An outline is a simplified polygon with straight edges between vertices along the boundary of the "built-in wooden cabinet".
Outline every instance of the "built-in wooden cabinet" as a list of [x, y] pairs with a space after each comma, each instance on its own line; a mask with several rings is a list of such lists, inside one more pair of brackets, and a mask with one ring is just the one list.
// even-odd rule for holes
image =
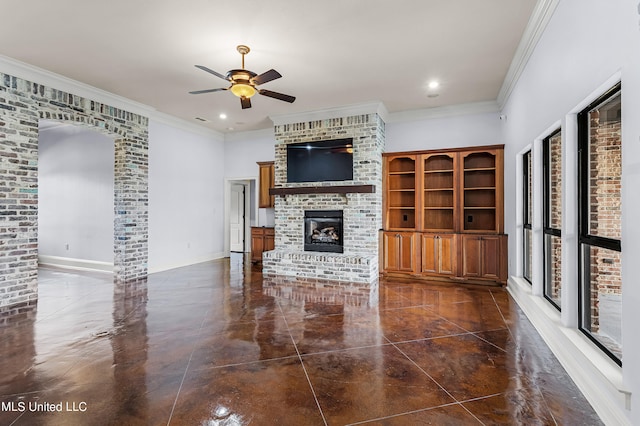
[[[404, 272], [427, 277], [440, 277], [457, 279], [506, 282], [506, 236], [502, 235], [504, 230], [503, 195], [503, 146], [496, 145], [479, 147], [444, 150], [418, 151], [384, 154], [383, 235], [383, 272]], [[408, 240], [408, 234], [414, 234], [412, 268], [398, 268], [397, 261], [396, 245], [394, 239], [398, 231]], [[465, 239], [466, 234], [477, 237]], [[389, 255], [394, 255], [394, 259], [385, 259]], [[488, 255], [494, 249], [493, 256]]]
[[259, 191], [258, 200], [259, 208], [273, 208], [275, 203], [274, 204], [275, 197], [269, 194], [269, 189], [275, 186], [275, 172], [274, 161], [269, 162], [258, 162], [259, 170]]
[[251, 262], [262, 262], [262, 253], [266, 251], [274, 250], [275, 236], [274, 228], [270, 227], [251, 227]]

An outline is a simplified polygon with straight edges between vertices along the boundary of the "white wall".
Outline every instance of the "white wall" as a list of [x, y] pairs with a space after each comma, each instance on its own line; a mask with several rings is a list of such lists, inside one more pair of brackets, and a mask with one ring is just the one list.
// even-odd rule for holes
[[40, 256], [51, 256], [109, 263], [114, 264], [114, 139], [87, 128], [61, 124], [53, 127], [47, 127], [39, 132], [38, 246]]
[[[637, 195], [640, 187], [640, 43], [640, 6], [636, 0], [561, 0], [534, 52], [503, 109], [507, 119], [503, 124], [505, 145], [505, 206], [517, 205], [519, 193], [517, 165], [518, 153], [558, 122], [563, 125], [563, 143], [565, 147], [565, 192], [563, 238], [572, 242], [565, 247], [575, 250], [576, 220], [566, 213], [575, 212], [577, 197], [575, 189], [575, 168], [571, 168], [575, 160], [575, 119], [572, 115], [620, 75], [622, 80], [623, 148], [622, 192], [623, 222], [622, 252], [623, 258], [623, 368], [615, 366], [575, 330], [577, 285], [575, 271], [563, 270], [563, 310], [560, 315], [547, 312], [544, 300], [521, 289], [514, 278], [510, 283], [511, 290], [522, 293], [522, 305], [566, 368], [605, 421], [611, 424], [640, 424], [640, 336], [635, 329], [640, 319], [640, 286], [635, 284], [640, 273], [640, 221], [640, 199]], [[507, 206], [505, 213], [506, 232], [516, 234], [518, 218]], [[514, 275], [517, 249], [514, 238], [510, 238], [510, 273]], [[627, 401], [622, 391], [632, 391], [631, 397]]]
[[503, 144], [500, 114], [496, 113], [480, 113], [450, 116], [410, 122], [394, 122], [392, 118], [386, 126], [386, 152], [390, 152], [465, 147], [470, 146]]
[[275, 139], [272, 127], [271, 129], [233, 134], [227, 134], [225, 140], [225, 179], [230, 180], [252, 180], [251, 191], [252, 208], [251, 213], [251, 226], [274, 226], [274, 209], [255, 208], [257, 204], [257, 188], [259, 176], [258, 162], [275, 160]]
[[155, 272], [222, 257], [224, 253], [223, 190], [225, 163], [224, 143], [222, 137], [211, 134], [192, 132], [152, 118], [149, 125], [149, 272]]

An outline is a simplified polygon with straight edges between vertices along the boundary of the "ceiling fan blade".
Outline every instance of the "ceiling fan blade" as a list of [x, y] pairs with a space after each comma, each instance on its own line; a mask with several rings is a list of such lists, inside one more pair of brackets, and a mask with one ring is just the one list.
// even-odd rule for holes
[[220, 91], [224, 91], [228, 89], [226, 88], [218, 88], [214, 89], [208, 89], [195, 91], [191, 91], [188, 93], [193, 94], [199, 94], [215, 92]]
[[273, 69], [270, 69], [270, 70], [263, 73], [254, 78], [253, 81], [256, 85], [264, 84], [264, 83], [283, 77], [280, 73]]
[[246, 97], [240, 97], [242, 109], [252, 108], [251, 107], [251, 103], [250, 98]]
[[227, 77], [219, 73], [204, 66], [200, 65], [196, 65], [194, 66], [204, 71], [212, 74], [216, 76], [225, 80], [229, 80]]
[[297, 99], [293, 96], [288, 95], [263, 89], [264, 90], [258, 90], [258, 92], [262, 95], [266, 96], [280, 100], [287, 102], [292, 103]]

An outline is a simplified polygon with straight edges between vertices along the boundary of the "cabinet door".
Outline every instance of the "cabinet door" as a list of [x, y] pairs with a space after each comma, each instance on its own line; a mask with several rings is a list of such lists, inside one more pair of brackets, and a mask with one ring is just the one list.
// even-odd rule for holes
[[421, 272], [424, 274], [447, 275], [455, 275], [456, 271], [455, 265], [456, 253], [455, 235], [451, 234], [422, 234], [421, 253]]
[[482, 249], [481, 247], [482, 241], [480, 236], [472, 235], [462, 235], [462, 255], [461, 262], [462, 276], [466, 278], [480, 278], [482, 275], [482, 269], [481, 265], [482, 259]]
[[274, 196], [269, 196], [269, 190], [274, 184], [274, 162], [258, 162], [259, 168], [259, 208], [270, 208], [274, 207]]
[[502, 254], [500, 248], [500, 243], [501, 237], [492, 235], [493, 236], [482, 236], [481, 239], [481, 277], [489, 279], [496, 280], [500, 280], [500, 272], [501, 258]]
[[499, 235], [486, 235], [482, 236], [476, 235], [462, 235], [462, 275], [466, 278], [479, 278], [495, 280], [503, 280], [501, 269], [502, 262], [502, 257], [507, 255], [504, 253], [502, 240], [506, 237]]
[[275, 232], [274, 228], [264, 228], [264, 238], [263, 245], [264, 251], [269, 251], [274, 250], [275, 246]]
[[384, 264], [383, 266], [385, 271], [410, 272], [415, 272], [414, 266], [415, 244], [416, 239], [414, 233], [402, 232], [385, 232], [383, 235], [384, 257]]
[[251, 258], [253, 262], [262, 261], [262, 254], [264, 250], [264, 233], [263, 228], [259, 228], [251, 228]]

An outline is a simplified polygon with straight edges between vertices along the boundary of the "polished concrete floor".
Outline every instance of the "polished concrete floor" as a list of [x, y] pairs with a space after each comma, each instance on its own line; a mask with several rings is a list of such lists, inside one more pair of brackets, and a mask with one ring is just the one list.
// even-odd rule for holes
[[335, 286], [330, 283], [264, 279], [259, 269], [236, 257], [154, 274], [142, 282], [114, 286], [109, 275], [41, 268], [39, 282], [39, 301], [36, 308], [26, 308], [17, 314], [0, 316], [0, 425], [334, 425], [357, 424], [398, 425], [562, 425], [598, 425], [601, 421], [517, 306], [504, 289], [385, 281], [373, 290], [356, 286]]

